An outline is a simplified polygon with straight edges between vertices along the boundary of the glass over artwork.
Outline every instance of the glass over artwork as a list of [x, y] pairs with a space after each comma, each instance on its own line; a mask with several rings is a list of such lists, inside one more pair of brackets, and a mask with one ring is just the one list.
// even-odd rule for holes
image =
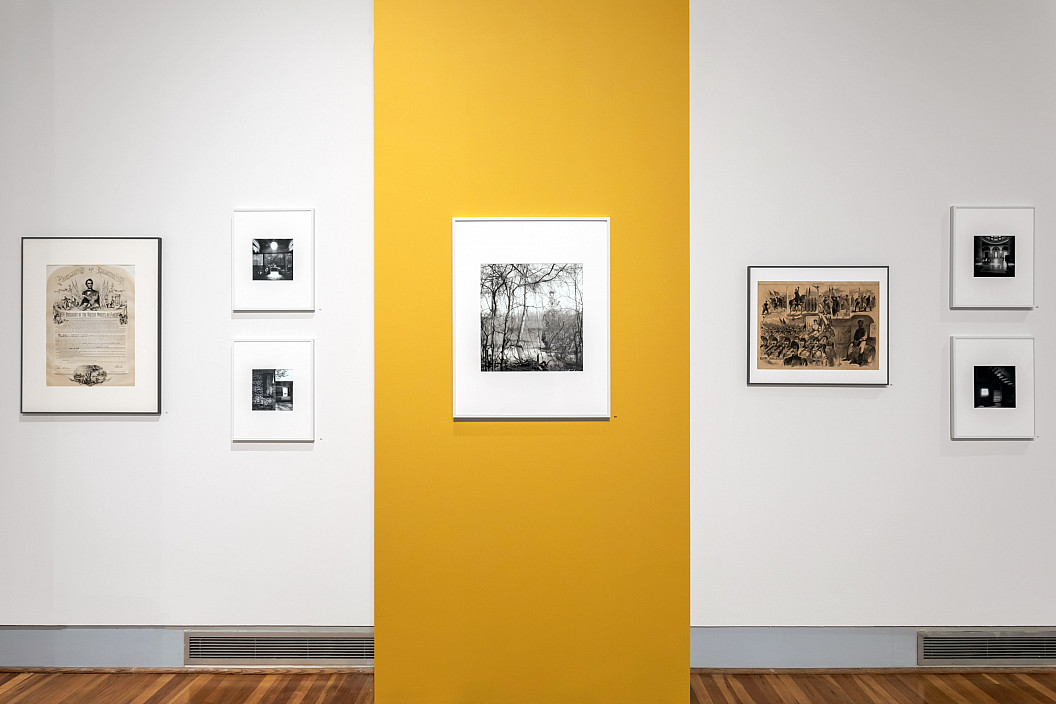
[[583, 263], [542, 263], [530, 264], [496, 263], [480, 265], [480, 370], [486, 372], [517, 372], [584, 371], [583, 311]]
[[314, 310], [315, 271], [314, 256], [314, 211], [309, 209], [294, 210], [235, 210], [231, 222], [231, 276], [232, 308], [237, 311]]
[[841, 282], [837, 281], [759, 281], [758, 286], [758, 324], [756, 332], [757, 364], [759, 369], [860, 370], [875, 370], [879, 368], [878, 351], [885, 342], [880, 339], [879, 310], [880, 281]]
[[950, 294], [949, 303], [951, 308], [1034, 308], [1035, 248], [1035, 208], [1028, 206], [950, 206], [950, 263], [949, 276]]

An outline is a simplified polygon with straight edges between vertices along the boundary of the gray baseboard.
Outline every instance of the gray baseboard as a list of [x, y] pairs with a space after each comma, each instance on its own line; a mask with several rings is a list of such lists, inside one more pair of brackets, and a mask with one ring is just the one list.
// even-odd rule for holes
[[916, 667], [916, 627], [691, 627], [691, 667], [710, 668], [859, 668]]
[[[0, 668], [44, 667], [53, 668], [180, 668], [185, 666], [185, 635], [192, 633], [200, 637], [223, 633], [232, 637], [290, 637], [299, 643], [308, 638], [316, 638], [316, 647], [305, 652], [284, 650], [283, 657], [277, 657], [274, 651], [262, 656], [259, 663], [255, 657], [238, 654], [239, 644], [225, 642], [223, 647], [233, 654], [224, 656], [212, 650], [191, 661], [198, 665], [246, 667], [276, 666], [295, 667], [327, 666], [344, 667], [372, 667], [373, 631], [372, 627], [308, 627], [236, 626], [222, 627], [180, 626], [0, 626]], [[335, 655], [335, 639], [342, 644], [342, 655]], [[336, 662], [360, 657], [364, 662]], [[254, 662], [234, 661], [245, 657]], [[356, 638], [340, 639], [351, 634]], [[212, 658], [218, 658], [216, 662], [207, 662]]]
[[[916, 627], [692, 627], [690, 667], [711, 668], [859, 668], [916, 666]], [[0, 627], [0, 667], [183, 667], [183, 627]]]
[[143, 667], [154, 668], [183, 666], [183, 628], [143, 627], [0, 627], [0, 667], [89, 667], [122, 668]]

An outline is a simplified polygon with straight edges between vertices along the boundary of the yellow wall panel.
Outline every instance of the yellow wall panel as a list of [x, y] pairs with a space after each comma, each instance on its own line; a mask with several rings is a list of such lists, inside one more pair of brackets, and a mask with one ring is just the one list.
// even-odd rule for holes
[[[376, 354], [376, 673], [378, 702], [683, 702], [687, 696], [689, 583], [688, 5], [683, 1], [624, 2], [601, 0], [494, 1], [377, 0], [375, 4]], [[451, 218], [455, 216], [611, 216], [611, 419], [607, 422], [452, 422]]]

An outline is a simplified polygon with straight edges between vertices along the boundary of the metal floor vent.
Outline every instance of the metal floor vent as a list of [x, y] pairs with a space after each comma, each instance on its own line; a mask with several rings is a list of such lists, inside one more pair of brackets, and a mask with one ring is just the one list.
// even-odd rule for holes
[[374, 658], [374, 637], [370, 629], [336, 629], [332, 630], [292, 631], [185, 631], [184, 661], [186, 665], [307, 666], [372, 666]]
[[1036, 629], [1013, 629], [988, 631], [918, 631], [918, 665], [973, 666], [1024, 666], [1029, 665], [1056, 666], [1056, 631]]

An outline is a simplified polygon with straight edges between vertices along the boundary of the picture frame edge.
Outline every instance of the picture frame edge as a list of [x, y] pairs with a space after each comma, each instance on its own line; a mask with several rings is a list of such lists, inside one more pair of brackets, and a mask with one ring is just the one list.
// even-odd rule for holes
[[[163, 260], [162, 255], [163, 237], [159, 235], [110, 236], [94, 235], [78, 236], [60, 235], [21, 235], [20, 240], [20, 280], [19, 311], [20, 315], [19, 364], [20, 395], [19, 414], [29, 416], [72, 416], [76, 417], [93, 416], [131, 416], [135, 417], [160, 416], [163, 410], [162, 397], [162, 376], [163, 337], [162, 333], [163, 289]], [[85, 411], [67, 410], [26, 410], [26, 388], [24, 374], [26, 329], [25, 310], [26, 242], [30, 240], [62, 240], [79, 241], [94, 240], [117, 241], [154, 241], [156, 248], [157, 301], [155, 315], [157, 353], [156, 354], [156, 387], [154, 391], [154, 408], [150, 410]]]

